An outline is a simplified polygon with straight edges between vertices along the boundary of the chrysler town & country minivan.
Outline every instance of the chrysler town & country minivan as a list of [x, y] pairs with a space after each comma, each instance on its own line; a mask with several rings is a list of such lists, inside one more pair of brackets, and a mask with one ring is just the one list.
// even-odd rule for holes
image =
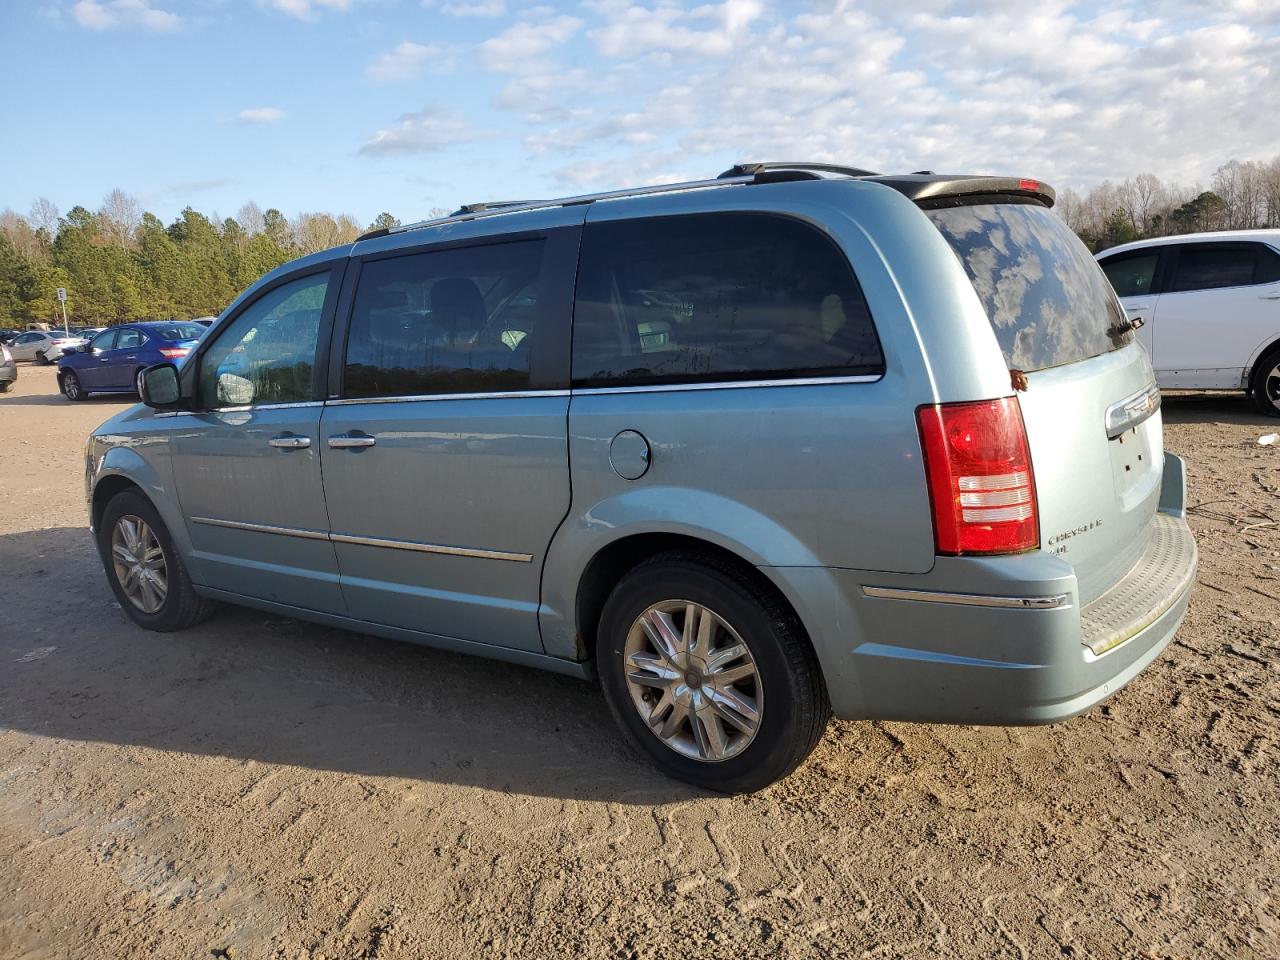
[[974, 724], [1039, 724], [1077, 715], [1124, 685], [1160, 654], [1185, 614], [1197, 557], [1184, 515], [1184, 464], [1163, 450], [1159, 398], [1149, 361], [1096, 261], [1051, 210], [1053, 190], [1035, 180], [922, 174], [886, 176], [818, 164], [748, 164], [712, 180], [535, 203], [475, 205], [439, 220], [379, 232], [273, 270], [231, 305], [183, 364], [148, 368], [141, 405], [112, 418], [90, 438], [86, 471], [91, 522], [112, 588], [135, 622], [161, 632], [195, 624], [219, 600], [369, 633], [598, 679], [625, 737], [668, 774], [721, 791], [754, 790], [788, 774], [814, 749], [830, 716]]

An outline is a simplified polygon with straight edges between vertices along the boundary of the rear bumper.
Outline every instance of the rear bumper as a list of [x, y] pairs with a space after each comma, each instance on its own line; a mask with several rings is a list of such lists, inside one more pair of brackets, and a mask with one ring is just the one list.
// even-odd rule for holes
[[1160, 654], [1182, 622], [1194, 584], [1197, 561], [1196, 546], [1184, 519], [1185, 495], [1181, 460], [1167, 454], [1164, 488], [1150, 546], [1132, 570], [1106, 594], [1080, 609], [1074, 573], [1068, 564], [1043, 552], [1000, 558], [939, 558], [934, 570], [922, 576], [877, 575], [858, 571], [829, 571], [841, 598], [840, 623], [822, 625], [815, 638], [837, 717], [974, 724], [1030, 725], [1054, 722], [1079, 714], [1119, 690]]

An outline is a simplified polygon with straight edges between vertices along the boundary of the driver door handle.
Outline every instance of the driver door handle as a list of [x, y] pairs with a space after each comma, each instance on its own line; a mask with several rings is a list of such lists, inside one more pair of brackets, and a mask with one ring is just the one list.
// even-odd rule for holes
[[348, 433], [330, 436], [327, 441], [329, 447], [336, 449], [367, 448], [376, 445], [376, 438], [368, 435]]
[[311, 443], [311, 438], [306, 436], [288, 435], [282, 435], [268, 440], [269, 446], [285, 449], [302, 449], [310, 447]]

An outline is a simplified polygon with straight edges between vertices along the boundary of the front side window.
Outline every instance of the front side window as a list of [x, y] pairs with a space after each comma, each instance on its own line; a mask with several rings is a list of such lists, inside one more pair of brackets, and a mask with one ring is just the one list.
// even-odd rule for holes
[[344, 396], [352, 398], [517, 391], [530, 386], [530, 356], [538, 338], [539, 303], [543, 284], [544, 240], [535, 239], [440, 250], [364, 262], [352, 308], [344, 370]]
[[[1269, 264], [1259, 256], [1268, 252], [1253, 245], [1224, 246], [1185, 247], [1181, 250], [1172, 290], [1180, 292], [1242, 286], [1268, 282], [1266, 269]], [[1263, 269], [1259, 275], [1259, 265]]]
[[329, 271], [296, 279], [268, 291], [243, 310], [200, 358], [199, 399], [203, 408], [311, 401], [313, 397], [313, 377], [319, 330], [330, 275]]
[[575, 386], [673, 384], [712, 381], [877, 374], [883, 371], [883, 356], [863, 295], [845, 256], [831, 240], [811, 226], [788, 218], [757, 214], [724, 213], [607, 222], [589, 225], [584, 233], [574, 314], [572, 373]]
[[1152, 293], [1155, 273], [1159, 258], [1159, 253], [1137, 255], [1118, 257], [1101, 262], [1103, 270], [1119, 297], [1143, 296]]
[[112, 350], [118, 334], [117, 330], [109, 330], [101, 333], [92, 339], [89, 345], [94, 352]]

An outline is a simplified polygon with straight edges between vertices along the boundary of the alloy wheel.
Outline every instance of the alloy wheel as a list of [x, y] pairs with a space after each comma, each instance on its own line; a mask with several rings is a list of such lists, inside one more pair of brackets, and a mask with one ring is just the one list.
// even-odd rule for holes
[[76, 376], [69, 372], [64, 378], [63, 383], [63, 390], [68, 399], [75, 400], [79, 398], [80, 390], [80, 385]]
[[667, 600], [650, 606], [632, 623], [623, 652], [626, 683], [634, 706], [650, 731], [671, 749], [684, 756], [706, 762], [720, 762], [738, 755], [750, 745], [759, 731], [763, 712], [763, 690], [755, 661], [746, 643], [726, 620], [704, 605], [684, 600]]
[[157, 613], [164, 604], [168, 588], [167, 566], [163, 550], [155, 533], [144, 520], [134, 515], [125, 515], [118, 519], [112, 532], [111, 551], [114, 572], [122, 590], [135, 607], [147, 614]]
[[1272, 407], [1280, 412], [1280, 363], [1277, 363], [1264, 377], [1262, 381], [1262, 389], [1265, 397]]

